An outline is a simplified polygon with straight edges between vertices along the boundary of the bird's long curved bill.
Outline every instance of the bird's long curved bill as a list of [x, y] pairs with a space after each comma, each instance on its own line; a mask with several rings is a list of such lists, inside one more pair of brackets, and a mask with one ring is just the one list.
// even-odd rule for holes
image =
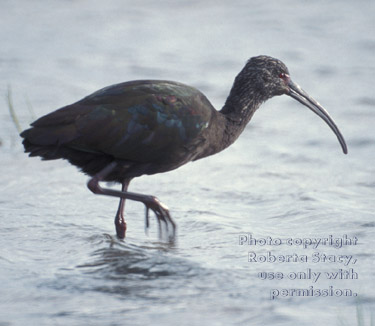
[[346, 155], [348, 153], [347, 146], [343, 136], [333, 120], [330, 116], [328, 112], [315, 100], [304, 91], [299, 85], [295, 83], [290, 80], [288, 84], [290, 90], [288, 95], [295, 99], [301, 103], [306, 106], [325, 121], [335, 134], [340, 142], [343, 151]]

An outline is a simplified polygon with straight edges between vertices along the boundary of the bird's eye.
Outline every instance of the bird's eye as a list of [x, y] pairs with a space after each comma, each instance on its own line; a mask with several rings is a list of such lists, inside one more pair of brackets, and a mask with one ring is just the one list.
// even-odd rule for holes
[[288, 84], [290, 80], [290, 78], [288, 74], [283, 72], [279, 74], [279, 78], [286, 84]]

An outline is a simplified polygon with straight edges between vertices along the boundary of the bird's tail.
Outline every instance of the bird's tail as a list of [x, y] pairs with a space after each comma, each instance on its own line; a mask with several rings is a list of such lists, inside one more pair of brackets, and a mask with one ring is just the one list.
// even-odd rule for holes
[[69, 147], [63, 144], [58, 144], [50, 133], [43, 133], [40, 128], [33, 127], [22, 132], [20, 135], [23, 139], [24, 137], [23, 144], [26, 152], [32, 157], [38, 156], [45, 160], [66, 159], [72, 164], [78, 167], [85, 173], [89, 175], [94, 175], [99, 172], [102, 168], [114, 160], [114, 158], [110, 156], [98, 153], [87, 152]]

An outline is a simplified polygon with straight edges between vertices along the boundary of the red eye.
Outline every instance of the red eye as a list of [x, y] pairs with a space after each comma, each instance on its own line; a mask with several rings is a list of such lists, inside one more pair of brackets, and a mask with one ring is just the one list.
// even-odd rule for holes
[[290, 81], [290, 79], [289, 75], [283, 72], [279, 74], [279, 78], [283, 80], [281, 81], [283, 81], [285, 85], [288, 85]]

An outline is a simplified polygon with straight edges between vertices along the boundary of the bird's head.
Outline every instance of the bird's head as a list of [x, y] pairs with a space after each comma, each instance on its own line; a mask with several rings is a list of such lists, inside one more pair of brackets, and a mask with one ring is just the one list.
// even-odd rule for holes
[[241, 79], [241, 83], [257, 97], [261, 100], [265, 101], [274, 96], [286, 94], [289, 92], [286, 80], [289, 76], [289, 71], [285, 64], [279, 60], [268, 56], [261, 55], [261, 56], [254, 57], [249, 60], [237, 78]]
[[341, 145], [343, 152], [347, 155], [347, 147], [344, 138], [333, 120], [325, 109], [315, 100], [310, 96], [297, 84], [291, 80], [288, 69], [284, 63], [277, 59], [267, 56], [262, 55], [249, 59], [242, 71], [237, 76], [229, 98], [236, 99], [236, 103], [241, 103], [247, 107], [251, 107], [252, 102], [255, 109], [263, 102], [275, 96], [284, 95], [288, 95], [301, 103], [307, 107], [324, 120], [336, 135]]

